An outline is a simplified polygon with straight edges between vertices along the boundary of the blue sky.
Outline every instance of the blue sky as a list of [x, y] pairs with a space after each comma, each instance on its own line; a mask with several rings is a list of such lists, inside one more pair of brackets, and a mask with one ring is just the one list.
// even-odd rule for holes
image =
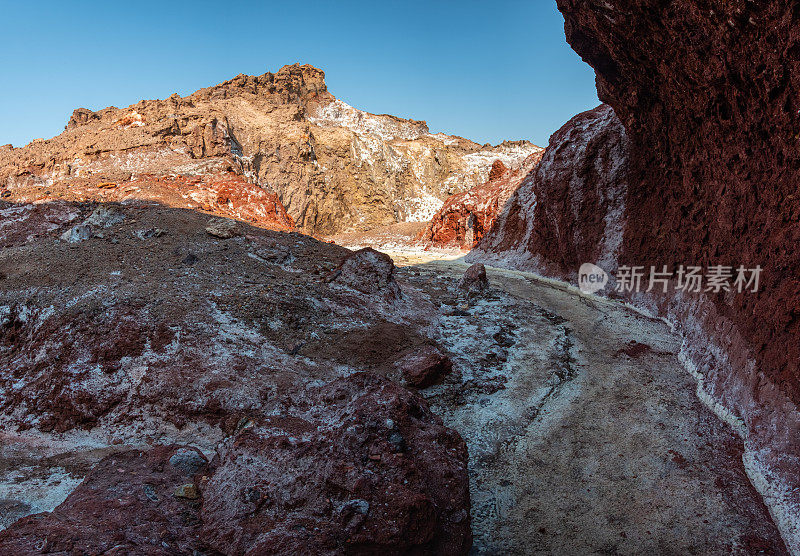
[[193, 2], [140, 1], [136, 2], [18, 2], [2, 1], [4, 25], [0, 38], [0, 144], [24, 145], [32, 139], [60, 134], [74, 107], [126, 106], [144, 98], [164, 98], [175, 92], [184, 95], [241, 74], [260, 74], [294, 62], [308, 63], [324, 69], [329, 90], [339, 98], [360, 109], [428, 121], [431, 130], [457, 134], [483, 143], [525, 138], [546, 146], [550, 134], [575, 114], [598, 104], [592, 71], [565, 43], [562, 20], [553, 0], [439, 1], [367, 1]]

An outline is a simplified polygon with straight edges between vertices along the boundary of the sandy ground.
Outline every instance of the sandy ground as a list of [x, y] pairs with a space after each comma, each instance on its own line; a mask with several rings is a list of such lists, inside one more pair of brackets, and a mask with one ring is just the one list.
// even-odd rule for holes
[[[757, 492], [751, 486], [742, 467], [742, 440], [696, 398], [694, 380], [676, 359], [680, 341], [664, 322], [643, 316], [618, 303], [585, 296], [532, 274], [489, 268], [491, 291], [464, 311], [442, 319], [441, 340], [456, 360], [456, 372], [447, 382], [424, 392], [436, 411], [469, 443], [475, 554], [783, 554], [786, 550]], [[455, 256], [443, 261], [439, 255], [411, 250], [391, 253], [409, 281], [445, 298], [436, 285], [453, 283], [468, 267]]]

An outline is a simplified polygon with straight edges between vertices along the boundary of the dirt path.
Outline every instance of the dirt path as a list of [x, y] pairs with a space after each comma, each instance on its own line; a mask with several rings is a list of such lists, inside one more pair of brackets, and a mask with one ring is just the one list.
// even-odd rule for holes
[[[424, 393], [439, 414], [466, 439], [470, 451], [474, 554], [782, 554], [786, 551], [764, 505], [748, 481], [741, 462], [742, 441], [696, 398], [694, 380], [676, 359], [680, 341], [664, 322], [644, 317], [617, 303], [579, 296], [525, 273], [490, 269], [491, 293], [465, 310], [443, 318], [439, 331], [441, 342], [453, 352], [457, 371], [449, 381]], [[467, 266], [457, 261], [426, 261], [424, 256], [393, 254], [408, 282], [444, 298], [445, 285], [454, 283]]]

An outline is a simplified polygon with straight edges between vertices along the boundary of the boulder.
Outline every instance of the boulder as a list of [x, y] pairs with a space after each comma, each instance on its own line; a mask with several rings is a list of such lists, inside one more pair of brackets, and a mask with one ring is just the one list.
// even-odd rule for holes
[[369, 295], [381, 296], [390, 300], [398, 299], [401, 295], [401, 291], [394, 277], [396, 270], [393, 260], [386, 254], [367, 247], [354, 252], [345, 259], [341, 265], [331, 276], [333, 282], [344, 285], [350, 288]]
[[440, 382], [444, 377], [452, 371], [453, 364], [449, 357], [433, 346], [425, 346], [400, 358], [395, 364], [395, 368], [401, 371], [406, 384], [418, 388], [424, 388]]
[[482, 294], [488, 288], [489, 284], [486, 273], [485, 266], [481, 263], [473, 263], [467, 270], [457, 283], [457, 289], [461, 292], [465, 293], [469, 298]]

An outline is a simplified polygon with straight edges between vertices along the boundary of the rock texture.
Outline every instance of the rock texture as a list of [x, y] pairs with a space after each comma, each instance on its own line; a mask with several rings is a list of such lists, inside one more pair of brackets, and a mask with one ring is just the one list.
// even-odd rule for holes
[[114, 454], [101, 461], [79, 487], [51, 513], [27, 516], [0, 534], [0, 552], [20, 555], [45, 553], [216, 554], [239, 555], [303, 553], [324, 554], [405, 554], [409, 553], [466, 554], [471, 544], [466, 445], [457, 433], [444, 427], [418, 396], [375, 375], [360, 372], [286, 400], [282, 415], [250, 419], [218, 449], [210, 468], [201, 452], [189, 447], [165, 447]]
[[[204, 542], [226, 554], [235, 537], [238, 554], [281, 553], [308, 543], [333, 553], [407, 552], [465, 554], [471, 545], [465, 446], [456, 432], [443, 426], [416, 395], [378, 375], [400, 382], [404, 375], [393, 363], [405, 353], [436, 343], [429, 328], [439, 311], [415, 289], [400, 294], [392, 260], [376, 251], [355, 252], [296, 233], [286, 233], [144, 201], [117, 203], [0, 204], [0, 235], [5, 246], [0, 255], [0, 431], [0, 506], [25, 515], [68, 493], [99, 457], [121, 449], [135, 450], [109, 459], [51, 515], [26, 518], [1, 537], [0, 552], [32, 553], [46, 538], [48, 550], [100, 553], [119, 545], [135, 553], [189, 553]], [[214, 473], [205, 483], [196, 478], [191, 456], [148, 451], [150, 444], [191, 444], [211, 456], [221, 442], [228, 447], [212, 463]], [[256, 502], [260, 512], [245, 518], [236, 507], [253, 503], [256, 490], [269, 497]], [[280, 518], [285, 520], [264, 538], [252, 535]], [[328, 278], [338, 268], [342, 282]], [[229, 520], [231, 511], [244, 521]]]
[[[554, 136], [540, 169], [550, 157], [559, 167], [548, 169], [552, 177], [534, 176], [506, 218], [479, 248], [482, 252], [556, 276], [573, 278], [579, 262], [604, 262], [610, 271], [622, 264], [675, 268], [679, 265], [763, 267], [759, 293], [733, 295], [727, 292], [694, 294], [674, 293], [629, 296], [640, 306], [667, 317], [680, 326], [685, 339], [682, 356], [700, 381], [700, 394], [723, 417], [747, 435], [745, 462], [751, 479], [764, 496], [790, 547], [800, 551], [800, 413], [800, 343], [798, 263], [794, 247], [800, 235], [800, 202], [796, 194], [800, 173], [797, 139], [800, 134], [798, 86], [800, 78], [800, 12], [795, 5], [774, 1], [757, 3], [741, 0], [729, 2], [582, 2], [559, 0], [569, 43], [596, 71], [599, 97], [613, 108], [625, 130], [626, 142], [613, 121], [601, 125], [598, 113], [580, 116]], [[572, 180], [573, 168], [600, 169], [595, 171]], [[577, 136], [588, 148], [573, 151], [571, 136]], [[609, 137], [616, 143], [602, 147]]]
[[[178, 447], [158, 447], [146, 452], [128, 451], [115, 454], [100, 461], [85, 480], [53, 512], [36, 514], [23, 518], [0, 534], [0, 553], [22, 556], [41, 554], [151, 554], [155, 555], [190, 554], [199, 549], [200, 503], [195, 499], [175, 495], [195, 487], [195, 476], [204, 471], [207, 463], [204, 456], [196, 450]], [[188, 460], [187, 451], [197, 458], [199, 465], [188, 467], [180, 463]]]
[[305, 233], [322, 234], [365, 229], [397, 222], [427, 221], [449, 195], [466, 190], [486, 180], [495, 159], [512, 168], [539, 148], [525, 141], [482, 146], [458, 137], [430, 133], [425, 122], [363, 112], [345, 104], [327, 91], [322, 70], [309, 66], [292, 65], [260, 76], [241, 76], [182, 98], [175, 94], [164, 100], [143, 101], [123, 109], [112, 107], [95, 112], [82, 108], [74, 112], [63, 134], [47, 141], [37, 140], [22, 148], [0, 147], [0, 189], [6, 199], [23, 202], [39, 199], [112, 200], [141, 195], [189, 208], [199, 208], [256, 222], [259, 202], [287, 226], [290, 219]]
[[290, 553], [349, 554], [465, 554], [471, 545], [466, 445], [457, 433], [444, 427], [417, 395], [374, 375], [358, 374], [330, 384], [297, 401], [284, 413], [248, 427], [226, 444], [212, 464], [212, 474], [205, 488], [202, 511], [204, 540], [214, 549], [229, 554], [285, 554]]
[[469, 250], [476, 246], [487, 232], [494, 226], [497, 219], [505, 209], [508, 200], [520, 186], [521, 181], [525, 179], [541, 160], [544, 150], [542, 149], [530, 155], [516, 168], [510, 169], [500, 160], [495, 160], [486, 182], [467, 191], [453, 195], [447, 199], [441, 208], [433, 217], [419, 238], [426, 246], [444, 248], [456, 247], [460, 249]]

